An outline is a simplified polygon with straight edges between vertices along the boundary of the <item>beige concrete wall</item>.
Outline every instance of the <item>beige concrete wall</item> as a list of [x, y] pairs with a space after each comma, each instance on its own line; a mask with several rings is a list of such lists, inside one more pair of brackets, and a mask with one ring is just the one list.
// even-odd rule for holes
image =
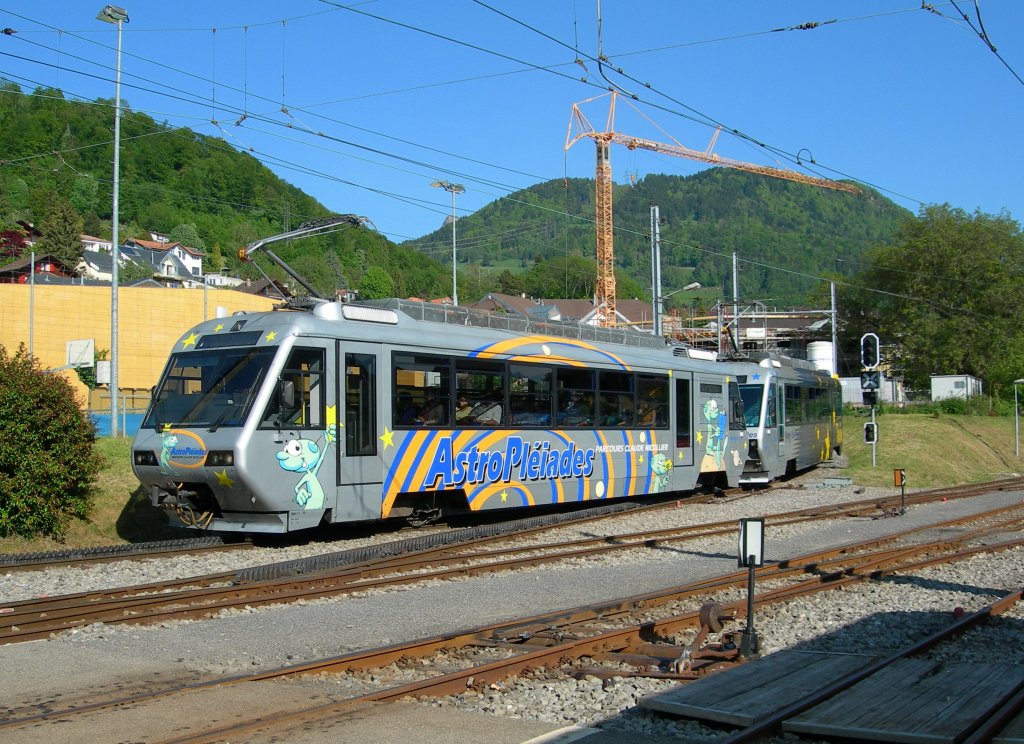
[[[228, 314], [241, 310], [256, 311], [269, 310], [279, 301], [230, 290], [122, 287], [118, 293], [119, 334], [118, 339], [119, 372], [118, 387], [124, 390], [147, 390], [155, 384], [174, 345], [189, 328], [204, 320], [204, 293], [207, 318], [215, 318], [220, 307]], [[93, 338], [96, 350], [111, 349], [111, 289], [107, 287], [61, 286], [35, 286], [33, 298], [33, 351], [43, 367], [60, 367], [66, 363], [66, 341]], [[12, 355], [21, 342], [29, 347], [30, 286], [0, 283], [0, 342]]]

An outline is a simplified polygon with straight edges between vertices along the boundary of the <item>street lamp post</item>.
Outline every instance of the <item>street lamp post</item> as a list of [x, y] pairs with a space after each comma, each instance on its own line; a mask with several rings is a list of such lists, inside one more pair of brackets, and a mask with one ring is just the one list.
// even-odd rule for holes
[[1017, 386], [1020, 384], [1024, 384], [1024, 379], [1016, 379], [1014, 382], [1014, 410], [1015, 432], [1015, 455], [1018, 460], [1020, 456], [1019, 445], [1019, 427], [1018, 390]]
[[119, 149], [121, 112], [120, 104], [121, 53], [122, 26], [130, 20], [125, 9], [112, 5], [106, 5], [97, 16], [98, 20], [117, 25], [117, 41], [115, 87], [115, 117], [112, 192], [113, 196], [112, 215], [111, 326], [110, 372], [111, 418], [111, 436], [115, 437], [119, 435], [118, 414], [118, 399], [119, 395], [118, 378], [118, 280], [119, 258]]
[[457, 279], [456, 246], [456, 219], [455, 198], [457, 194], [465, 192], [465, 188], [460, 184], [456, 184], [446, 181], [435, 181], [430, 186], [442, 188], [452, 194], [452, 265], [453, 287], [452, 298], [454, 306], [458, 306]]

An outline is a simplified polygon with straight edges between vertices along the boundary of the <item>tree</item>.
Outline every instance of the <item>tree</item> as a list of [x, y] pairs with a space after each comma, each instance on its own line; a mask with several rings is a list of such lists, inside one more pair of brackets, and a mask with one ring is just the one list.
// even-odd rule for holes
[[358, 290], [361, 298], [366, 299], [382, 299], [394, 296], [394, 283], [389, 273], [381, 267], [374, 266], [369, 268], [363, 276], [359, 284]]
[[498, 292], [510, 295], [517, 295], [523, 293], [523, 279], [518, 275], [514, 274], [506, 268], [498, 277]]
[[182, 223], [173, 228], [169, 234], [168, 239], [172, 242], [177, 242], [184, 246], [196, 249], [202, 251], [206, 252], [206, 244], [199, 234], [195, 223]]
[[868, 253], [866, 269], [854, 279], [855, 288], [840, 287], [840, 307], [844, 317], [844, 347], [853, 349], [863, 332], [876, 332], [883, 342], [883, 356], [913, 389], [928, 389], [931, 374], [971, 374], [985, 380], [992, 392], [1011, 389], [1013, 380], [1024, 374], [1024, 302], [1020, 301], [1024, 269], [1024, 237], [1019, 224], [1006, 215], [971, 214], [947, 205], [924, 207], [917, 217], [904, 222], [895, 241]]
[[47, 254], [60, 258], [71, 266], [75, 265], [82, 256], [83, 248], [81, 240], [82, 228], [82, 219], [69, 201], [61, 197], [56, 197], [39, 229], [43, 236], [37, 244], [36, 253]]
[[0, 230], [0, 256], [7, 259], [16, 259], [21, 257], [25, 252], [29, 245], [25, 232], [19, 228]]
[[13, 356], [0, 344], [0, 535], [30, 537], [41, 535], [60, 537], [72, 518], [84, 518], [90, 509], [92, 484], [99, 470], [99, 459], [94, 450], [94, 430], [91, 422], [79, 406], [72, 388], [61, 375], [43, 372], [23, 344]]

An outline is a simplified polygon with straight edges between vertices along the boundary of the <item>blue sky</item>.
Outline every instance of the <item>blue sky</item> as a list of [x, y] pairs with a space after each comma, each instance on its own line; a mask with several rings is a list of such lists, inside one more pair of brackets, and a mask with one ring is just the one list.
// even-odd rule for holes
[[[720, 135], [714, 150], [724, 157], [787, 168], [814, 160], [811, 173], [862, 180], [914, 212], [923, 204], [948, 202], [956, 207], [1024, 218], [1022, 133], [1024, 126], [1024, 56], [1024, 4], [1013, 0], [979, 0], [980, 24], [973, 0], [956, 0], [975, 26], [968, 25], [951, 3], [935, 2], [928, 11], [917, 0], [676, 2], [621, 0], [444, 0], [381, 0], [340, 4], [315, 0], [220, 2], [123, 0], [131, 20], [124, 28], [122, 95], [129, 105], [169, 124], [215, 135], [249, 151], [335, 212], [364, 214], [393, 241], [416, 238], [438, 227], [451, 209], [450, 196], [430, 183], [446, 179], [466, 186], [456, 203], [460, 216], [541, 180], [594, 175], [594, 147], [586, 140], [564, 151], [572, 103], [604, 94], [609, 85], [596, 61], [600, 50], [608, 60], [602, 71], [620, 90], [637, 95], [636, 110], [619, 104], [617, 131], [704, 150], [718, 123], [745, 136]], [[0, 0], [0, 28], [13, 28], [14, 36], [0, 35], [0, 74], [30, 90], [37, 84], [60, 87], [71, 98], [113, 97], [115, 28], [94, 19], [104, 2]], [[703, 167], [687, 159], [612, 147], [613, 176], [618, 183], [650, 173], [691, 174]], [[584, 109], [594, 126], [604, 127], [608, 99], [598, 99]], [[999, 57], [975, 32], [983, 26]]]

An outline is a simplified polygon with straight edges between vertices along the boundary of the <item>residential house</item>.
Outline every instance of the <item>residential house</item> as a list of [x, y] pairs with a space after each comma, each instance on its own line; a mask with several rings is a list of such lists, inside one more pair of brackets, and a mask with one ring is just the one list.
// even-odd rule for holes
[[110, 254], [112, 251], [112, 241], [101, 238], [83, 234], [80, 236], [84, 252], [96, 253], [100, 252]]
[[203, 279], [202, 258], [206, 255], [203, 251], [185, 246], [179, 243], [165, 243], [132, 238], [123, 242], [118, 251], [137, 263], [151, 268], [156, 278], [167, 284], [183, 284], [194, 278]]
[[[603, 308], [595, 307], [594, 301], [589, 299], [534, 299], [519, 295], [510, 295], [499, 293], [490, 293], [478, 302], [469, 304], [470, 308], [521, 315], [532, 320], [574, 322], [586, 325], [600, 325], [604, 319]], [[651, 329], [652, 304], [637, 300], [630, 299], [616, 301], [616, 326], [632, 326]]]
[[31, 256], [24, 257], [0, 267], [0, 284], [28, 284], [34, 268], [36, 277], [34, 281], [45, 281], [51, 278], [58, 278], [68, 282], [73, 281], [76, 277], [75, 269], [57, 257], [49, 255], [35, 256], [33, 267], [33, 260]]
[[272, 280], [262, 279], [257, 281], [247, 281], [243, 284], [238, 286], [236, 290], [246, 293], [271, 298], [287, 299], [293, 296], [293, 294], [284, 283], [278, 280]]

